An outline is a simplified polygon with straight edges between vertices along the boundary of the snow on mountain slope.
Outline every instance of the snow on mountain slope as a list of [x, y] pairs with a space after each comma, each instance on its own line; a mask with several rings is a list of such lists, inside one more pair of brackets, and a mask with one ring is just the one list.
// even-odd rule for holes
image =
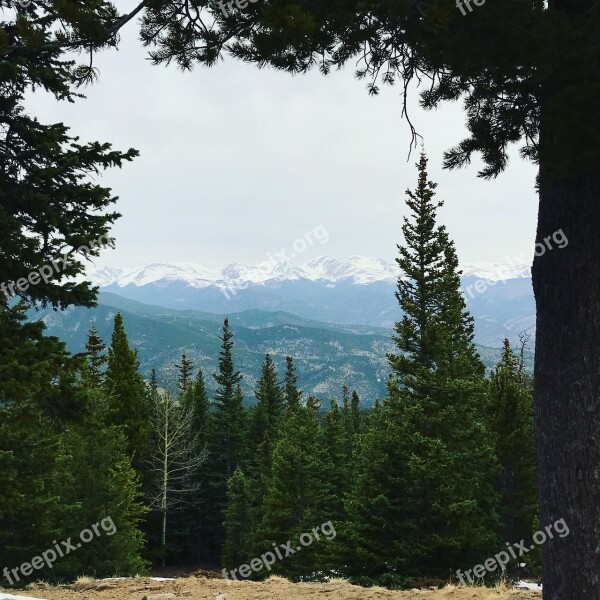
[[[261, 285], [273, 282], [305, 280], [322, 282], [331, 285], [347, 282], [358, 285], [366, 285], [380, 281], [394, 282], [399, 274], [397, 265], [378, 258], [355, 256], [341, 258], [319, 257], [298, 265], [286, 261], [277, 263], [265, 262], [259, 265], [248, 265], [233, 263], [219, 270], [210, 270], [199, 264], [190, 262], [166, 263], [155, 263], [131, 269], [115, 269], [106, 267], [91, 271], [87, 274], [92, 283], [101, 287], [115, 284], [119, 287], [133, 285], [137, 287], [164, 282], [183, 282], [191, 287], [200, 288], [215, 286], [237, 287], [241, 283], [249, 283]], [[463, 275], [492, 280], [500, 280], [524, 277], [528, 277], [530, 273], [530, 263], [521, 258], [505, 263], [478, 263], [462, 265]]]

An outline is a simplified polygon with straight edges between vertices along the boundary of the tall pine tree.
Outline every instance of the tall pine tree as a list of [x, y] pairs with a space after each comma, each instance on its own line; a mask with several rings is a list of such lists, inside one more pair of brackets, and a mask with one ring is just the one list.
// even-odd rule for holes
[[392, 374], [388, 384], [388, 396], [382, 411], [374, 420], [363, 441], [357, 469], [358, 474], [347, 507], [351, 517], [349, 542], [355, 549], [353, 571], [375, 577], [400, 577], [437, 574], [445, 577], [450, 569], [486, 558], [493, 549], [498, 529], [496, 492], [494, 484], [498, 469], [485, 417], [486, 402], [484, 368], [473, 345], [473, 324], [460, 293], [460, 277], [455, 249], [444, 227], [436, 225], [436, 212], [442, 203], [434, 201], [435, 185], [427, 179], [427, 158], [422, 154], [418, 165], [419, 177], [416, 192], [407, 191], [407, 205], [410, 212], [402, 227], [406, 244], [399, 246], [398, 264], [402, 271], [396, 295], [403, 313], [394, 338], [398, 352], [389, 356]]
[[224, 531], [222, 526], [226, 505], [227, 481], [247, 455], [246, 438], [246, 417], [240, 385], [242, 375], [235, 369], [232, 352], [233, 346], [233, 334], [229, 327], [228, 319], [224, 319], [221, 340], [222, 344], [219, 360], [219, 370], [213, 377], [217, 385], [212, 420], [213, 425], [209, 442], [209, 462], [207, 470], [208, 486], [208, 510], [205, 516], [205, 529], [206, 533], [204, 553], [209, 555], [213, 559], [219, 556], [224, 540]]
[[287, 407], [288, 410], [293, 410], [301, 405], [302, 392], [298, 389], [297, 384], [298, 378], [296, 374], [296, 370], [291, 356], [286, 356], [286, 370], [284, 380], [284, 394]]
[[109, 350], [105, 384], [109, 399], [109, 424], [123, 426], [127, 442], [128, 452], [133, 456], [136, 467], [141, 468], [142, 460], [147, 450], [149, 435], [148, 413], [146, 399], [146, 386], [139, 372], [139, 363], [136, 350], [131, 350], [125, 331], [121, 314], [117, 313], [114, 319], [114, 327]]
[[261, 376], [257, 384], [256, 394], [257, 403], [252, 411], [250, 435], [251, 439], [250, 444], [253, 451], [261, 444], [266, 433], [273, 437], [279, 422], [284, 413], [284, 396], [278, 381], [278, 377], [276, 368], [271, 356], [267, 354], [263, 363]]
[[187, 357], [185, 353], [182, 352], [181, 363], [175, 365], [179, 373], [178, 378], [178, 385], [179, 391], [183, 394], [188, 388], [192, 381], [193, 364]]

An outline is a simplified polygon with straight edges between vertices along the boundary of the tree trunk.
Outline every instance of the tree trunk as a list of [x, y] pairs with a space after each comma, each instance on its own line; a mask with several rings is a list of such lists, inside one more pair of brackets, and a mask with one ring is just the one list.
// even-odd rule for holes
[[[600, 167], [592, 174], [571, 179], [547, 177], [542, 167], [540, 174], [540, 201], [537, 243], [546, 246], [542, 255], [541, 246], [536, 245], [538, 256], [534, 258], [533, 283], [537, 306], [537, 330], [535, 360], [535, 390], [540, 502], [540, 530], [564, 518], [570, 530], [569, 535], [561, 538], [556, 533], [542, 545], [544, 600], [588, 600], [600, 598], [600, 256]], [[562, 249], [550, 238], [551, 250], [544, 240], [562, 228], [569, 244]]]

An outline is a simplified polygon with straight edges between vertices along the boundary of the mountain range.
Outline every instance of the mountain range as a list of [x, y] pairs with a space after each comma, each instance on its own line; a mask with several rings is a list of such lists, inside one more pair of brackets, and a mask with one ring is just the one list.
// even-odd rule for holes
[[[385, 383], [390, 372], [385, 354], [394, 350], [391, 329], [362, 325], [341, 325], [310, 320], [287, 312], [255, 309], [228, 314], [234, 336], [234, 356], [236, 367], [243, 375], [242, 386], [247, 404], [253, 403], [255, 386], [266, 352], [272, 355], [281, 375], [284, 371], [286, 354], [294, 357], [300, 386], [305, 394], [312, 393], [323, 400], [333, 396], [340, 398], [342, 384], [357, 390], [365, 406], [371, 406], [376, 399], [385, 397]], [[215, 387], [211, 374], [217, 371], [221, 329], [225, 315], [192, 310], [180, 310], [145, 304], [106, 292], [100, 292], [98, 306], [90, 309], [72, 307], [64, 311], [41, 309], [29, 316], [45, 321], [48, 334], [57, 336], [65, 341], [69, 350], [74, 353], [83, 352], [89, 328], [95, 324], [102, 339], [109, 341], [116, 312], [121, 312], [130, 344], [137, 349], [141, 372], [148, 380], [152, 368], [157, 369], [159, 384], [163, 387], [174, 389], [177, 376], [176, 364], [184, 351], [197, 368], [203, 368], [208, 389], [212, 393]], [[488, 369], [496, 364], [500, 355], [500, 349], [478, 346], [477, 350]], [[532, 355], [528, 351], [525, 356], [528, 370], [532, 367]]]
[[[135, 268], [101, 268], [88, 272], [87, 277], [103, 291], [148, 304], [175, 309], [190, 309], [219, 314], [232, 314], [250, 310], [281, 311], [323, 323], [372, 326], [390, 329], [400, 316], [394, 293], [399, 272], [397, 265], [378, 258], [352, 256], [344, 258], [319, 257], [298, 265], [288, 261], [266, 261], [260, 265], [231, 264], [213, 271], [195, 263], [154, 263]], [[521, 258], [509, 263], [482, 263], [462, 265], [462, 286], [468, 308], [475, 319], [476, 342], [485, 346], [500, 347], [505, 337], [516, 345], [523, 331], [533, 338], [535, 334], [535, 307], [530, 276], [530, 263]]]

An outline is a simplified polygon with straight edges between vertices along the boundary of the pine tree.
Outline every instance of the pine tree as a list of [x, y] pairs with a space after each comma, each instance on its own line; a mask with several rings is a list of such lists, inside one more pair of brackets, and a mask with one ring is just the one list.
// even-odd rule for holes
[[238, 467], [228, 482], [227, 499], [227, 505], [224, 522], [225, 538], [222, 555], [222, 562], [225, 568], [230, 570], [242, 564], [250, 557], [249, 550], [249, 539], [251, 526], [248, 485], [246, 478], [242, 470]]
[[288, 411], [293, 410], [301, 405], [302, 401], [301, 398], [302, 394], [298, 389], [297, 384], [298, 378], [295, 372], [295, 367], [293, 363], [293, 358], [290, 356], [286, 356], [286, 370], [284, 380], [284, 396]]
[[398, 246], [400, 256], [397, 261], [403, 273], [398, 282], [397, 298], [403, 313], [394, 338], [399, 353], [388, 355], [393, 374], [388, 384], [388, 396], [382, 411], [374, 420], [362, 443], [355, 484], [347, 506], [351, 519], [349, 542], [355, 549], [353, 571], [379, 577], [384, 563], [390, 572], [406, 575], [444, 574], [466, 562], [484, 559], [493, 549], [497, 533], [497, 497], [494, 487], [497, 465], [484, 414], [486, 404], [484, 367], [474, 349], [472, 317], [467, 313], [461, 293], [456, 253], [444, 227], [436, 225], [436, 212], [441, 203], [434, 201], [435, 185], [427, 179], [427, 159], [422, 153], [419, 165], [419, 182], [415, 192], [406, 192], [410, 216], [404, 219], [405, 246]]
[[[210, 497], [208, 491], [208, 475], [210, 470], [207, 464], [202, 464], [191, 476], [196, 493], [188, 500], [188, 506], [177, 517], [179, 530], [186, 533], [183, 542], [181, 560], [187, 563], [191, 561], [197, 561], [200, 556], [205, 560], [209, 558], [203, 541], [207, 538], [207, 524], [204, 516], [210, 512]], [[193, 384], [189, 386], [181, 397], [182, 407], [192, 415], [191, 429], [195, 440], [197, 454], [206, 453], [207, 463], [211, 460], [208, 451], [213, 418], [210, 412], [210, 404], [206, 390], [203, 372], [199, 369]]]
[[136, 352], [130, 348], [124, 328], [121, 313], [116, 313], [114, 320], [114, 326], [108, 356], [108, 362], [105, 385], [109, 400], [109, 424], [123, 426], [127, 441], [128, 452], [132, 455], [136, 467], [140, 468], [147, 448], [149, 432], [148, 418], [146, 400], [146, 387], [139, 371], [139, 363]]
[[230, 329], [228, 319], [225, 318], [221, 337], [222, 345], [219, 361], [219, 372], [212, 375], [217, 384], [209, 445], [210, 460], [207, 471], [208, 487], [208, 510], [205, 516], [206, 534], [206, 544], [204, 552], [218, 556], [224, 542], [223, 519], [226, 506], [227, 481], [247, 455], [246, 440], [246, 416], [243, 404], [243, 397], [240, 385], [241, 375], [235, 368], [232, 354], [233, 344], [233, 334]]
[[252, 450], [255, 450], [262, 441], [266, 432], [273, 438], [275, 433], [277, 426], [284, 413], [284, 396], [278, 382], [278, 377], [276, 367], [271, 357], [268, 353], [263, 364], [261, 376], [257, 384], [257, 388], [255, 394], [257, 403], [252, 412], [251, 425], [251, 438], [250, 443]]
[[501, 468], [499, 481], [500, 499], [500, 511], [502, 522], [502, 538], [506, 540], [518, 540], [530, 538], [534, 532], [532, 527], [537, 511], [537, 471], [535, 453], [533, 402], [533, 382], [524, 372], [507, 339], [505, 339], [501, 360], [491, 374], [490, 385], [490, 429], [494, 437], [496, 450]]
[[350, 465], [353, 437], [348, 428], [349, 421], [347, 413], [347, 404], [348, 390], [344, 385], [344, 395], [346, 399], [343, 411], [333, 398], [331, 404], [323, 419], [323, 437], [331, 470], [329, 475], [334, 497], [334, 511], [329, 517], [337, 522], [344, 520], [345, 514], [343, 500], [348, 490], [350, 471]]
[[354, 430], [351, 410], [350, 401], [350, 394], [348, 386], [345, 383], [342, 387], [342, 403], [343, 409], [342, 409], [344, 433], [344, 443], [346, 459], [346, 462], [349, 463], [352, 453], [354, 441]]
[[[147, 512], [141, 501], [139, 476], [132, 467], [130, 458], [126, 453], [126, 439], [120, 427], [115, 426], [105, 427], [94, 415], [87, 423], [71, 427], [61, 436], [56, 455], [51, 492], [57, 499], [60, 509], [54, 513], [54, 525], [57, 530], [63, 528], [63, 538], [75, 534], [99, 522], [103, 524], [99, 537], [57, 562], [52, 570], [46, 570], [36, 575], [56, 581], [56, 578], [71, 579], [84, 573], [96, 577], [131, 576], [145, 572], [147, 565], [141, 556], [145, 542], [138, 526]], [[49, 539], [46, 547], [52, 547]]]
[[223, 327], [223, 334], [220, 338], [222, 342], [222, 347], [219, 360], [219, 373], [212, 375], [218, 386], [215, 396], [214, 434], [215, 450], [213, 457], [218, 460], [223, 469], [222, 474], [227, 480], [231, 476], [241, 460], [245, 452], [244, 431], [244, 410], [239, 391], [239, 383], [243, 376], [235, 369], [232, 355], [233, 341], [232, 343], [233, 334], [229, 328], [229, 321], [225, 319]]
[[355, 389], [352, 393], [351, 404], [351, 410], [352, 428], [354, 433], [357, 434], [361, 432], [361, 422], [360, 403], [360, 399]]
[[[282, 423], [278, 439], [273, 446], [271, 471], [263, 504], [262, 520], [257, 526], [256, 545], [267, 550], [275, 543], [279, 544], [291, 539], [293, 547], [297, 546], [300, 535], [330, 520], [335, 513], [336, 499], [333, 492], [331, 476], [335, 469], [328, 457], [324, 436], [313, 409], [300, 407], [287, 415]], [[327, 568], [327, 546], [316, 543], [273, 565], [273, 572], [295, 579], [302, 577], [313, 577], [315, 572]]]
[[185, 353], [183, 353], [181, 359], [181, 363], [175, 365], [179, 373], [178, 380], [178, 387], [181, 393], [185, 393], [192, 381], [192, 377], [193, 363], [189, 360], [187, 358]]
[[149, 392], [150, 396], [152, 396], [157, 393], [158, 393], [158, 386], [156, 370], [155, 368], [152, 368], [150, 381], [148, 387]]
[[181, 397], [181, 401], [184, 407], [191, 412], [193, 421], [192, 428], [201, 446], [204, 447], [208, 444], [208, 438], [210, 427], [210, 406], [203, 373], [201, 369], [197, 373], [194, 382], [186, 388], [186, 392]]
[[88, 367], [86, 370], [86, 375], [88, 379], [88, 384], [93, 387], [100, 388], [104, 382], [104, 373], [103, 371], [108, 360], [108, 358], [104, 352], [106, 349], [106, 345], [98, 335], [97, 327], [95, 325], [89, 330], [88, 339], [85, 345], [87, 353], [87, 361]]

